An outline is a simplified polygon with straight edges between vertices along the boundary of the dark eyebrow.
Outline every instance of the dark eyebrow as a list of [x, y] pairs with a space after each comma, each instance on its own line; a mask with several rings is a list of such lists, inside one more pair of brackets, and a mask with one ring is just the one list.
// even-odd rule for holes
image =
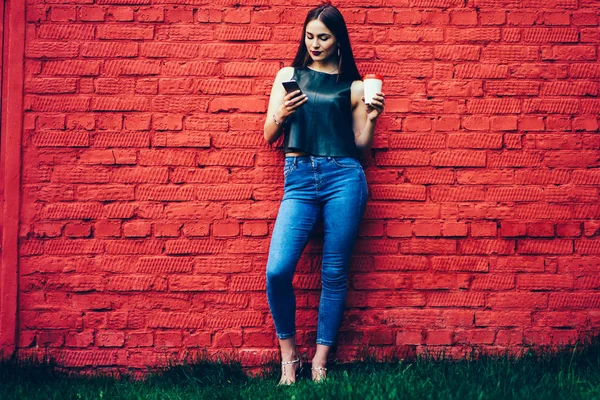
[[[317, 36], [330, 36], [330, 34], [324, 33], [320, 34]], [[314, 35], [313, 33], [306, 31], [307, 34]]]

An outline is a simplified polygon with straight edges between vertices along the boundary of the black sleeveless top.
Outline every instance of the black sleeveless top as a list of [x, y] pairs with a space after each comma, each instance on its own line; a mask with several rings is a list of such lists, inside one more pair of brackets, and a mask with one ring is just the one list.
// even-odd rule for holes
[[347, 156], [360, 158], [360, 150], [355, 146], [352, 124], [351, 89], [352, 82], [336, 82], [337, 75], [315, 71], [309, 68], [294, 69], [293, 77], [309, 100], [301, 106], [286, 121], [286, 128], [284, 134], [284, 153], [301, 150], [312, 155], [327, 156]]

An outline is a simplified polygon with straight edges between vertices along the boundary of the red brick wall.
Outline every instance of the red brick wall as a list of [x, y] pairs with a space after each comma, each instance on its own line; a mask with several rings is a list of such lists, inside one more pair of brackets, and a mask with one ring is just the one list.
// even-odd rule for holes
[[[266, 300], [264, 273], [270, 237], [283, 190], [281, 141], [271, 149], [263, 139], [262, 128], [271, 85], [277, 70], [292, 60], [305, 14], [317, 2], [269, 0], [246, 1], [170, 0], [29, 0], [27, 7], [19, 305], [19, 344], [22, 354], [46, 347], [68, 367], [144, 367], [199, 346], [213, 351], [239, 350], [245, 365], [257, 365], [276, 355], [276, 339]], [[487, 350], [517, 349], [524, 344], [558, 344], [593, 335], [600, 327], [600, 204], [600, 137], [598, 130], [600, 67], [598, 63], [600, 3], [595, 0], [375, 0], [342, 2], [360, 72], [383, 72], [388, 106], [378, 125], [372, 159], [364, 163], [371, 193], [352, 262], [346, 315], [340, 334], [339, 358], [348, 359], [367, 344], [382, 354], [409, 354], [445, 347], [458, 355], [472, 346]], [[314, 348], [322, 230], [316, 231], [301, 259], [296, 275], [298, 339], [303, 347]]]

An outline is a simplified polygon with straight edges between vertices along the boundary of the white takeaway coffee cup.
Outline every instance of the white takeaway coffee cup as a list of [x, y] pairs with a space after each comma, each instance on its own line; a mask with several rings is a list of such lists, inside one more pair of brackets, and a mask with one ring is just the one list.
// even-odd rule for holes
[[376, 94], [382, 90], [383, 78], [380, 74], [367, 74], [363, 77], [364, 87], [364, 91], [365, 103], [368, 104], [372, 103], [373, 99]]

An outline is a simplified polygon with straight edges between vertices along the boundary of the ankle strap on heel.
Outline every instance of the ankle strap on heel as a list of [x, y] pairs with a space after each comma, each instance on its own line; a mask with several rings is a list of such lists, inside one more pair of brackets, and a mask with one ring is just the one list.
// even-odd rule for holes
[[327, 371], [327, 368], [323, 367], [313, 367], [310, 369], [317, 371], [318, 373], [318, 379], [316, 379], [317, 382], [322, 381], [325, 379], [324, 374], [323, 376], [323, 371]]

